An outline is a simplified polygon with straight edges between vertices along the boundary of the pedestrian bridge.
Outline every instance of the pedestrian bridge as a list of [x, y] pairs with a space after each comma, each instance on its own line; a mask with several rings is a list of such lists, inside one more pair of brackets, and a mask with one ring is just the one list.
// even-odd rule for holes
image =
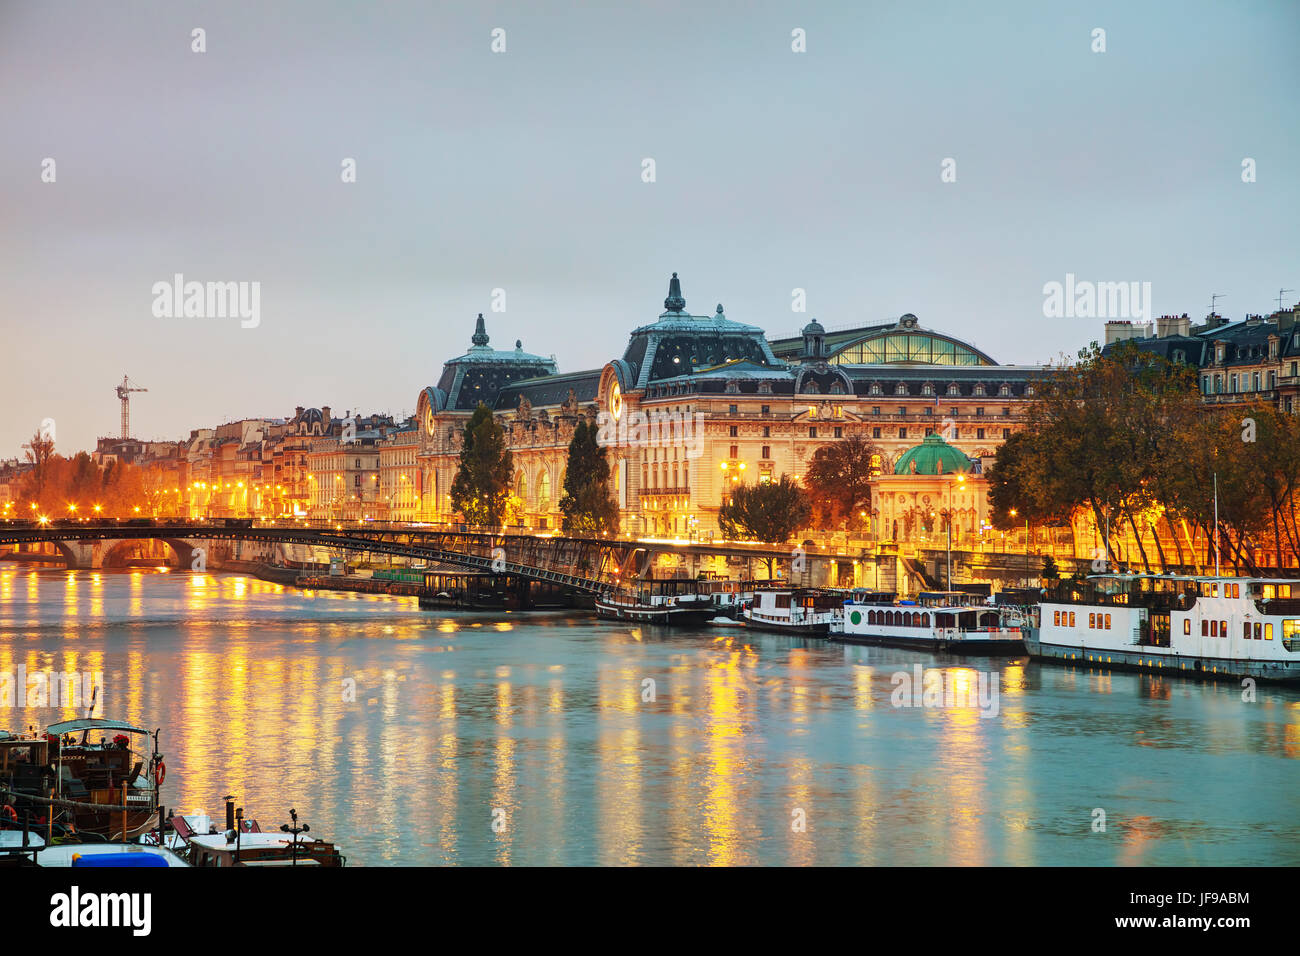
[[376, 523], [348, 526], [316, 522], [281, 524], [240, 519], [136, 519], [100, 523], [68, 519], [47, 523], [20, 521], [0, 522], [0, 546], [51, 541], [72, 569], [100, 568], [116, 548], [129, 541], [160, 540], [172, 548], [182, 569], [195, 566], [194, 556], [212, 541], [248, 541], [321, 547], [346, 552], [379, 554], [556, 584], [594, 595], [651, 574], [658, 554], [746, 556], [757, 560], [789, 561], [792, 549], [758, 546], [565, 537], [523, 532], [463, 530]]

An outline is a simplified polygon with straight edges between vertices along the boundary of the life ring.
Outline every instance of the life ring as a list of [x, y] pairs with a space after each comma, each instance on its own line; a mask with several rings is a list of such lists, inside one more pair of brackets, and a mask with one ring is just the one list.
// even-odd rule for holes
[[154, 777], [156, 785], [160, 786], [165, 781], [166, 771], [165, 762], [160, 759], [155, 766], [154, 771]]
[[10, 805], [4, 805], [0, 812], [12, 822], [16, 823], [18, 818], [15, 808]]

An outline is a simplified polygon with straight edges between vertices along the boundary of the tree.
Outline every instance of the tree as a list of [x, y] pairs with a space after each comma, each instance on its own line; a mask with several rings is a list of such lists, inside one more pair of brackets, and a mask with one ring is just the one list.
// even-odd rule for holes
[[719, 525], [725, 537], [734, 539], [749, 538], [767, 542], [785, 543], [796, 531], [807, 526], [812, 510], [809, 494], [796, 481], [783, 474], [778, 481], [753, 485], [741, 484], [733, 486], [730, 501], [723, 504], [719, 511]]
[[465, 426], [458, 468], [450, 489], [451, 505], [471, 524], [499, 526], [505, 514], [513, 471], [512, 455], [507, 447], [504, 429], [499, 425], [486, 405], [480, 403]]
[[1048, 554], [1044, 558], [1041, 575], [1041, 578], [1046, 581], [1054, 581], [1059, 580], [1060, 576], [1059, 570], [1052, 555]]
[[870, 510], [873, 459], [878, 463], [885, 459], [882, 449], [857, 434], [817, 449], [804, 476], [804, 483], [817, 505], [828, 504], [827, 515], [836, 527], [843, 525], [860, 529], [866, 523], [862, 513]]
[[569, 446], [568, 457], [559, 509], [563, 515], [562, 528], [566, 533], [596, 535], [616, 531], [618, 523], [618, 507], [609, 490], [610, 472], [606, 451], [598, 444], [596, 427], [581, 420], [575, 430]]
[[25, 456], [27, 461], [33, 465], [30, 474], [34, 493], [33, 497], [38, 500], [43, 496], [48, 476], [48, 466], [54, 451], [54, 441], [39, 428], [26, 448]]

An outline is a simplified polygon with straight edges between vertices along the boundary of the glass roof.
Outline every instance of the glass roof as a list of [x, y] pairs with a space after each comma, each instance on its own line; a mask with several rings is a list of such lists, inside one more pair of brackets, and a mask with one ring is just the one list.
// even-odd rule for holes
[[996, 364], [990, 357], [966, 344], [936, 333], [920, 331], [891, 330], [883, 333], [875, 333], [848, 343], [828, 358], [831, 364], [877, 364], [900, 363], [959, 366], [992, 366]]

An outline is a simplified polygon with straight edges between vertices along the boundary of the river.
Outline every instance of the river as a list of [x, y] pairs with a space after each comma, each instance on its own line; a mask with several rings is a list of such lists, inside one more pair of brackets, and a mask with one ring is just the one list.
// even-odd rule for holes
[[[220, 813], [227, 792], [267, 829], [287, 821], [291, 805], [316, 833], [341, 843], [351, 865], [737, 864], [756, 865], [1298, 865], [1300, 853], [1300, 692], [1261, 684], [1250, 701], [1238, 682], [1210, 683], [1012, 660], [958, 659], [724, 629], [668, 630], [599, 622], [591, 614], [421, 611], [413, 598], [299, 591], [240, 575], [181, 572], [39, 570], [0, 564], [0, 674], [46, 670], [104, 675], [97, 713], [161, 730], [167, 806]], [[989, 680], [998, 697], [964, 706], [894, 706], [919, 664], [960, 690]], [[0, 729], [18, 730], [84, 714], [79, 707], [30, 706], [23, 699], [0, 702]]]

